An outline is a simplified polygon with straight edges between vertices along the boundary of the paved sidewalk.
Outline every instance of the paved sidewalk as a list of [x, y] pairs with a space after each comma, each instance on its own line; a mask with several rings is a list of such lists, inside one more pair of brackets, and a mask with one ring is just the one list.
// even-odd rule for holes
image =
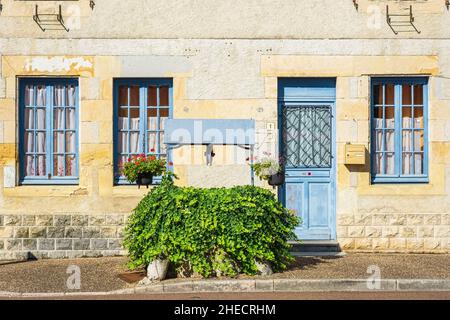
[[[350, 253], [343, 257], [299, 257], [289, 270], [269, 277], [255, 277], [241, 276], [232, 281], [223, 278], [218, 281], [197, 279], [169, 279], [151, 287], [134, 290], [135, 285], [127, 283], [118, 278], [119, 274], [127, 271], [126, 265], [127, 259], [123, 257], [105, 258], [91, 258], [68, 260], [45, 260], [7, 264], [0, 263], [0, 292], [33, 293], [75, 293], [67, 288], [66, 282], [68, 277], [67, 268], [71, 265], [79, 266], [81, 271], [81, 289], [74, 292], [95, 292], [102, 293], [114, 291], [126, 293], [141, 291], [172, 292], [185, 291], [191, 288], [198, 291], [211, 290], [254, 290], [263, 289], [269, 291], [296, 289], [297, 287], [314, 286], [315, 290], [344, 289], [355, 291], [366, 287], [367, 271], [370, 266], [379, 266], [382, 279], [387, 279], [382, 284], [388, 290], [405, 290], [434, 288], [441, 290], [450, 284], [450, 255], [431, 254], [362, 254]], [[422, 280], [409, 282], [404, 279], [434, 279], [427, 282]], [[440, 281], [445, 279], [449, 281]]]

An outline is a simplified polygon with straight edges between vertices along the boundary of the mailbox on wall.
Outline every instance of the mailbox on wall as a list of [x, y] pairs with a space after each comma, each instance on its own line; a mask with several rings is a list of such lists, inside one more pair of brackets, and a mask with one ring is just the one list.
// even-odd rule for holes
[[345, 146], [345, 164], [356, 165], [364, 165], [366, 161], [366, 152], [365, 145], [361, 144], [353, 144], [347, 143]]

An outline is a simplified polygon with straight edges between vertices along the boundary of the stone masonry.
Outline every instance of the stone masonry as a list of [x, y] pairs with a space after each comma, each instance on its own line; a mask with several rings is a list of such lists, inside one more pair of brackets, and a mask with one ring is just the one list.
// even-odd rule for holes
[[337, 232], [340, 245], [343, 250], [373, 251], [410, 252], [448, 252], [450, 249], [450, 214], [380, 214], [353, 215], [344, 215], [339, 217]]
[[68, 258], [122, 255], [126, 254], [122, 247], [124, 224], [126, 217], [122, 214], [90, 215], [92, 216], [77, 214], [51, 215], [0, 215], [0, 260], [15, 260], [40, 258]]
[[[3, 10], [0, 16], [0, 259], [21, 259], [29, 256], [52, 258], [125, 254], [121, 244], [125, 219], [149, 190], [130, 185], [114, 185], [116, 135], [114, 131], [114, 78], [165, 78], [173, 80], [173, 117], [179, 119], [254, 119], [258, 133], [256, 139], [261, 151], [278, 150], [278, 118], [279, 78], [336, 78], [335, 124], [336, 177], [335, 212], [332, 217], [337, 241], [343, 250], [397, 252], [450, 252], [450, 16], [443, 0], [398, 1], [384, 0], [358, 0], [358, 11], [351, 1], [246, 0], [230, 6], [230, 0], [167, 0], [154, 5], [142, 0], [98, 0], [93, 11], [88, 0], [61, 1], [64, 19], [78, 9], [80, 19], [71, 19], [70, 31], [42, 31], [33, 19], [36, 1], [1, 0]], [[76, 185], [22, 185], [20, 174], [20, 88], [18, 80], [25, 77], [77, 78], [79, 85], [78, 181]], [[371, 183], [371, 77], [426, 77], [428, 81], [428, 158], [427, 183]], [[216, 146], [213, 166], [207, 166], [204, 160], [205, 146], [184, 146], [174, 150], [171, 158], [179, 186], [223, 187], [250, 183], [250, 172], [244, 149], [235, 154], [236, 146]], [[413, 4], [415, 23], [420, 32], [394, 33], [386, 21], [386, 4], [392, 13], [407, 12]], [[345, 148], [347, 143], [364, 145], [367, 155], [365, 165], [346, 165]], [[58, 12], [56, 1], [39, 1], [39, 12]], [[271, 189], [267, 184], [256, 179], [257, 185]]]

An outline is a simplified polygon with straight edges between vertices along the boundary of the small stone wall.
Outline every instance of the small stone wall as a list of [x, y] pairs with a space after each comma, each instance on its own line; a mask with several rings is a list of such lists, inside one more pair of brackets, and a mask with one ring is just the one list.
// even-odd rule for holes
[[[71, 258], [126, 255], [122, 242], [127, 215], [123, 214], [101, 214], [93, 215], [73, 214], [37, 215], [0, 215], [0, 260], [18, 260], [30, 258]], [[432, 252], [436, 253], [445, 252], [450, 252], [450, 214], [391, 214], [339, 215], [338, 220], [337, 232], [339, 245], [343, 251], [398, 252]]]
[[31, 258], [69, 258], [123, 255], [127, 253], [122, 246], [123, 231], [126, 220], [126, 216], [122, 214], [92, 215], [69, 214], [65, 215], [0, 215], [0, 260], [15, 260]]
[[338, 217], [338, 226], [337, 230], [339, 243], [343, 250], [371, 251], [410, 252], [450, 252], [450, 214], [390, 214], [342, 215]]

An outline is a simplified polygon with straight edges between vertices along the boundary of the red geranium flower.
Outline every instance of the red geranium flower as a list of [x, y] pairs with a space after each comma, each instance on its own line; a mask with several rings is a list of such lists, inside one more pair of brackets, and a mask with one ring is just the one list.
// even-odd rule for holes
[[173, 166], [173, 162], [169, 162], [168, 164], [169, 166]]

